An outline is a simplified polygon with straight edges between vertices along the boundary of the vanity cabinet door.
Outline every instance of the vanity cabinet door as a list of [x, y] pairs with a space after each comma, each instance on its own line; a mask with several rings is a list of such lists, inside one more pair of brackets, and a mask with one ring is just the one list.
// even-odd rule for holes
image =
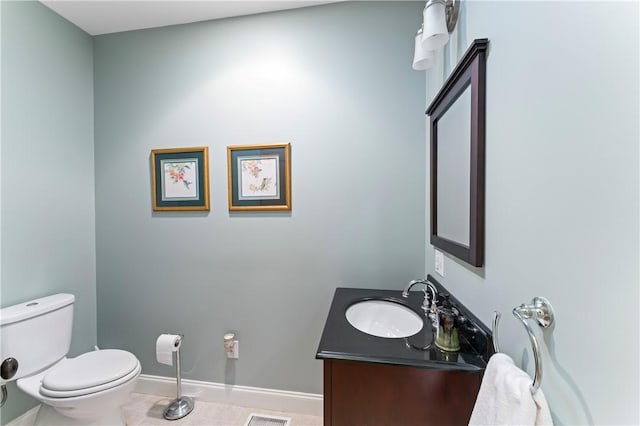
[[336, 360], [324, 360], [324, 426], [384, 426], [467, 425], [478, 393], [482, 376], [480, 372], [449, 371], [361, 362]]

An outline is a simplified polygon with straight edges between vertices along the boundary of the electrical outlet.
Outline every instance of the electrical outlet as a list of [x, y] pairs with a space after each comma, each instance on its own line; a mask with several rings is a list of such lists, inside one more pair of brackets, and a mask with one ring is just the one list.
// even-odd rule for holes
[[227, 357], [227, 358], [232, 359], [238, 359], [239, 357], [239, 341], [237, 340], [233, 340], [233, 344], [228, 347], [226, 351]]
[[437, 250], [435, 250], [435, 270], [440, 276], [444, 277], [444, 258], [443, 253]]
[[239, 342], [235, 338], [235, 333], [228, 333], [224, 335], [224, 347], [225, 353], [227, 358], [232, 359], [239, 359]]

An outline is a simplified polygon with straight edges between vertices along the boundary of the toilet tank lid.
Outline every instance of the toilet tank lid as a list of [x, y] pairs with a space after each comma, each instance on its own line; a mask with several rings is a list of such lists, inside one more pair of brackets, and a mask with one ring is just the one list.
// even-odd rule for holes
[[0, 326], [6, 325], [44, 314], [74, 303], [75, 297], [71, 294], [61, 293], [32, 300], [0, 309]]

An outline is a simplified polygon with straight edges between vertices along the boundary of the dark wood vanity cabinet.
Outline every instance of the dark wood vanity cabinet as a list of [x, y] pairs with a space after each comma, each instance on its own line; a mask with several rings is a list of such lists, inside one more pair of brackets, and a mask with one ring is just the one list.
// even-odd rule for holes
[[480, 387], [482, 371], [443, 370], [345, 360], [324, 359], [324, 426], [388, 426], [467, 425]]
[[456, 352], [441, 351], [431, 344], [434, 338], [431, 321], [425, 315], [422, 331], [406, 338], [384, 338], [368, 334], [357, 329], [348, 322], [345, 312], [355, 303], [367, 300], [384, 300], [402, 304], [420, 314], [423, 301], [422, 293], [414, 292], [405, 299], [398, 290], [336, 288], [316, 355], [324, 364], [324, 425], [329, 426], [428, 426], [468, 425], [487, 363], [491, 354], [491, 333], [472, 313], [432, 277], [427, 277], [436, 286], [439, 294], [447, 296], [452, 305], [459, 310], [459, 330], [461, 349]]

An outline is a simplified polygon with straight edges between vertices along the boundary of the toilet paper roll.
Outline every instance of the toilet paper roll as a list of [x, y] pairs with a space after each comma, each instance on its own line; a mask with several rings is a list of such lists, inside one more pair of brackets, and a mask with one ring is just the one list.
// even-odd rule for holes
[[170, 334], [162, 334], [157, 338], [156, 345], [156, 357], [158, 362], [164, 364], [169, 365], [173, 365], [173, 352], [176, 352], [181, 345], [182, 339], [180, 335]]

